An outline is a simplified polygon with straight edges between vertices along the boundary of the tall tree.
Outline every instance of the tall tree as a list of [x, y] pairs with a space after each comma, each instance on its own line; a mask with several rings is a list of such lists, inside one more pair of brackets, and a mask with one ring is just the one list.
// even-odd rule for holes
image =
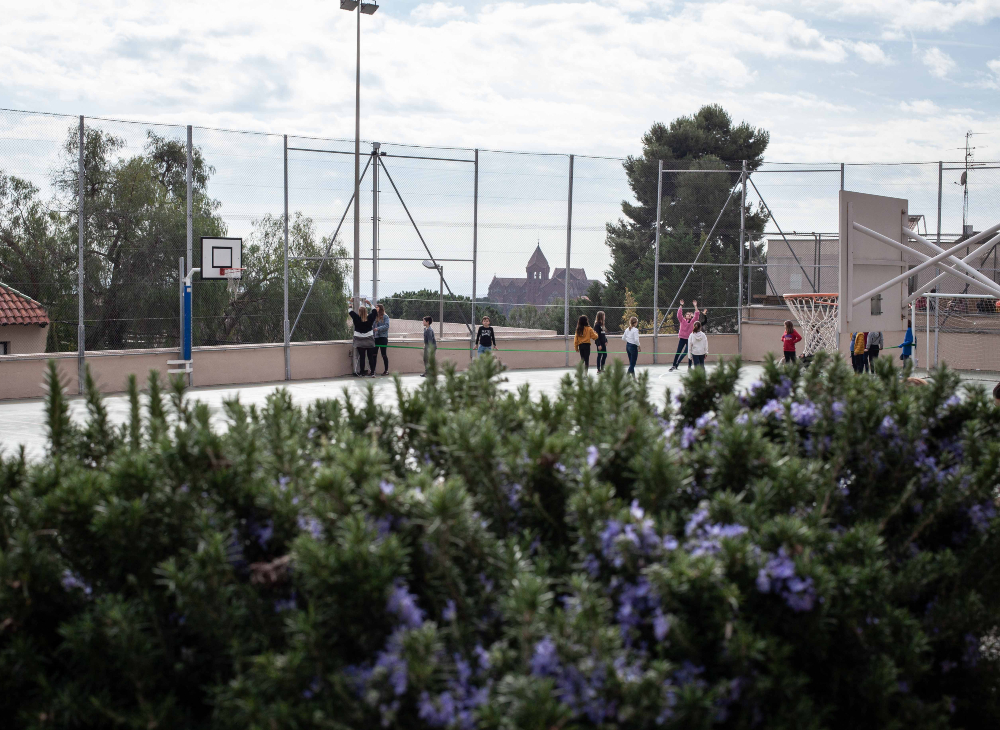
[[[737, 190], [719, 218], [730, 192], [738, 185], [743, 160], [751, 173], [761, 165], [770, 134], [745, 122], [734, 125], [729, 114], [719, 105], [705, 105], [695, 115], [677, 118], [668, 126], [657, 122], [642, 136], [643, 154], [625, 159], [624, 166], [636, 202], [622, 201], [623, 218], [607, 225], [606, 243], [611, 249], [612, 263], [601, 299], [607, 308], [623, 307], [627, 286], [638, 302], [641, 320], [652, 318], [654, 247], [656, 221], [658, 160], [664, 161], [661, 214], [661, 262], [692, 262], [718, 217], [719, 221], [699, 262], [725, 264], [735, 263], [739, 258], [740, 194]], [[682, 298], [698, 298], [700, 305], [736, 307], [737, 272], [733, 267], [699, 267], [681, 292], [677, 291], [689, 266], [662, 266], [660, 273], [660, 307], [666, 307], [676, 292]], [[763, 231], [766, 216], [748, 204], [746, 215], [747, 241], [751, 241]]]

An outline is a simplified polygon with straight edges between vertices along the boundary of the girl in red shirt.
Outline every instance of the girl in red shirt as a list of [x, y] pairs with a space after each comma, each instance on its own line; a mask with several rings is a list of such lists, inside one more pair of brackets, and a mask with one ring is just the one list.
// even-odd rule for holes
[[783, 349], [785, 362], [794, 362], [796, 359], [796, 353], [795, 348], [796, 344], [802, 340], [801, 336], [794, 328], [791, 320], [786, 320], [784, 324], [785, 330], [782, 336]]

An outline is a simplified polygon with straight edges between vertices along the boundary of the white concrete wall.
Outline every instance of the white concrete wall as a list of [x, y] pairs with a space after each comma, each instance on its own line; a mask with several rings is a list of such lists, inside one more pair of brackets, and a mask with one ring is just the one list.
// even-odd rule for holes
[[6, 325], [0, 326], [0, 342], [9, 342], [7, 354], [18, 355], [44, 353], [46, 349], [46, 341], [49, 327], [42, 327], [35, 324], [29, 325]]

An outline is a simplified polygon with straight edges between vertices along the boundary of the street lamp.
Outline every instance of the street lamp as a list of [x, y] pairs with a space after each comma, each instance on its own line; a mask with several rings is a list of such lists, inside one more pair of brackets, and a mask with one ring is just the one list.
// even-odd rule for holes
[[340, 0], [340, 9], [350, 11], [358, 10], [357, 19], [356, 94], [356, 127], [355, 150], [354, 195], [354, 275], [353, 279], [354, 295], [354, 309], [358, 308], [360, 304], [360, 157], [360, 14], [374, 15], [379, 6], [375, 3], [359, 2], [355, 0]]
[[439, 336], [443, 341], [443, 324], [444, 310], [443, 287], [443, 266], [438, 264], [431, 260], [423, 260], [422, 265], [429, 269], [434, 269], [438, 270], [440, 279], [439, 284]]

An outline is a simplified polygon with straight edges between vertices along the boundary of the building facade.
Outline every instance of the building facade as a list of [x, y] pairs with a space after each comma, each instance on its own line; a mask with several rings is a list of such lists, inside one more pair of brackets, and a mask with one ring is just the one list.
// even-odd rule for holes
[[[538, 245], [526, 264], [526, 277], [522, 278], [494, 276], [488, 288], [488, 298], [502, 311], [506, 313], [516, 306], [527, 304], [538, 306], [549, 304], [555, 300], [564, 298], [566, 291], [566, 268], [557, 268], [550, 274], [549, 264], [540, 247]], [[588, 279], [584, 268], [570, 268], [569, 273], [569, 299], [584, 297], [593, 280]]]

